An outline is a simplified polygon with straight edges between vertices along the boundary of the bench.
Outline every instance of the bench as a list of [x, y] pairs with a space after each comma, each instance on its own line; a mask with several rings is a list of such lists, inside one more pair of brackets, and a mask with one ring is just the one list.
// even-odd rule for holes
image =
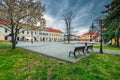
[[84, 53], [85, 46], [80, 46], [82, 47], [75, 47], [74, 52], [70, 51], [69, 54], [69, 58], [72, 53], [77, 60], [77, 55], [76, 57], [75, 53], [78, 52], [82, 51]]
[[88, 54], [90, 49], [93, 53], [93, 45], [88, 45], [86, 49], [86, 51]]

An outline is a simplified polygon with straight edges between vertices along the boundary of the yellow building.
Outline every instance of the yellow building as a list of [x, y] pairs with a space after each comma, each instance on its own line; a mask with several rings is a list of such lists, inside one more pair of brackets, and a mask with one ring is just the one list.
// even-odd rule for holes
[[79, 39], [80, 41], [84, 41], [88, 42], [92, 41], [96, 42], [99, 41], [99, 32], [95, 31], [97, 32], [88, 32], [84, 34], [83, 33], [80, 37], [79, 35]]

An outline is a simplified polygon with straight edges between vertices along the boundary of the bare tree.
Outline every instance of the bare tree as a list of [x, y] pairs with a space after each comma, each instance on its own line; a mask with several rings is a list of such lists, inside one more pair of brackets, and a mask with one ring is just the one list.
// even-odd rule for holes
[[[25, 30], [25, 28], [29, 26], [26, 25], [24, 24], [28, 23], [26, 24], [30, 25], [28, 24], [33, 25], [38, 22], [39, 19], [40, 21], [43, 12], [44, 10], [44, 6], [42, 6], [41, 2], [36, 0], [1, 0], [0, 3], [0, 18], [3, 20], [7, 21], [8, 23], [9, 24], [5, 25], [5, 29], [6, 27], [11, 33], [12, 41], [11, 39], [12, 45], [12, 49], [15, 49], [16, 47], [16, 39], [18, 35], [18, 31], [19, 32], [23, 30]], [[32, 23], [30, 22], [35, 21]], [[30, 26], [33, 27], [35, 26]]]
[[72, 27], [71, 25], [72, 23], [73, 18], [74, 20], [75, 14], [74, 16], [73, 11], [67, 11], [63, 16], [65, 22], [66, 28], [66, 32], [67, 36], [66, 34], [68, 43], [70, 43], [70, 39]]

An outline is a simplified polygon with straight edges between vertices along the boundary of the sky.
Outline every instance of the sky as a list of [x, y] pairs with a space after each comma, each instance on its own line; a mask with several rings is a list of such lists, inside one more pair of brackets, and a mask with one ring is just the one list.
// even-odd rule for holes
[[101, 11], [104, 11], [105, 9], [104, 5], [105, 7], [105, 5], [110, 3], [113, 0], [42, 0], [42, 4], [45, 4], [46, 6], [46, 11], [44, 13], [44, 17], [46, 20], [46, 26], [49, 27], [61, 30], [61, 31], [65, 32], [65, 25], [63, 17], [63, 13], [64, 14], [66, 10], [72, 10], [74, 12], [75, 18], [73, 20], [72, 25], [73, 29], [72, 34], [76, 34], [79, 35], [84, 33], [88, 31], [90, 26], [91, 26], [91, 24], [95, 18], [96, 19], [98, 17], [102, 16]]

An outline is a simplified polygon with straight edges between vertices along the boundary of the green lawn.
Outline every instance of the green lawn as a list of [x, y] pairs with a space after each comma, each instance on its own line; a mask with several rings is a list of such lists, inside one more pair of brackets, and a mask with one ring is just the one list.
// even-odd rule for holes
[[18, 49], [13, 50], [7, 49], [0, 49], [0, 80], [47, 80], [48, 77], [51, 77], [52, 79], [53, 80], [120, 80], [120, 55], [104, 54], [100, 54], [96, 53], [74, 64], [69, 63], [46, 57], [38, 54], [33, 53], [33, 52], [18, 48]]
[[0, 47], [5, 47], [8, 46], [6, 47], [11, 46], [11, 44], [5, 43], [0, 43]]
[[[103, 46], [103, 49], [114, 50], [120, 50], [120, 47], [112, 46]], [[94, 48], [100, 48], [100, 46], [94, 46]]]

